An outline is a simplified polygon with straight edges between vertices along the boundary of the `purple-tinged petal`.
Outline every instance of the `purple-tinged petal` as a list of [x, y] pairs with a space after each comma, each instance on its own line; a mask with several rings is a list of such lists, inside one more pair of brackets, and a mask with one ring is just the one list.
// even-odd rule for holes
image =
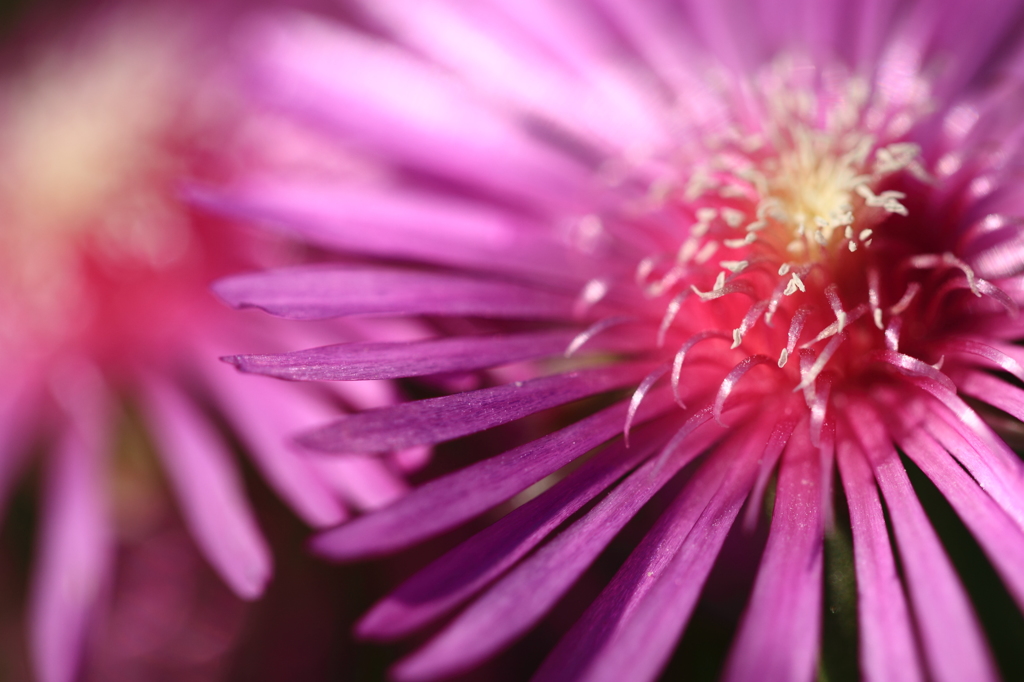
[[683, 429], [690, 431], [686, 437], [678, 440], [678, 446], [646, 462], [603, 498], [597, 506], [502, 578], [424, 647], [399, 663], [393, 670], [395, 677], [404, 682], [418, 682], [446, 677], [468, 669], [504, 647], [538, 621], [572, 585], [618, 532], [656, 492], [660, 490], [679, 470], [710, 447], [726, 433], [711, 423], [709, 411], [703, 410], [692, 417]]
[[[941, 408], [930, 410], [922, 427], [937, 440], [957, 459], [988, 493], [1014, 520], [1020, 528], [1024, 531], [1024, 486], [1015, 467], [1007, 466], [994, 450], [989, 439], [982, 440], [974, 429], [968, 426], [948, 411]], [[914, 423], [908, 419], [907, 423]]]
[[925, 657], [931, 678], [940, 682], [997, 680], [998, 676], [985, 643], [981, 629], [962, 586], [913, 489], [885, 428], [874, 411], [861, 405], [851, 405], [848, 415], [871, 463], [888, 509]]
[[935, 484], [974, 535], [1003, 579], [1020, 608], [1024, 609], [1024, 533], [966, 472], [955, 462], [945, 449], [926, 434], [916, 430], [900, 437], [899, 441], [902, 449]]
[[805, 681], [812, 679], [820, 634], [821, 615], [824, 531], [821, 488], [823, 484], [819, 452], [810, 442], [806, 428], [798, 426], [789, 442], [781, 463], [770, 533], [748, 606], [733, 644], [723, 677], [726, 682], [742, 682], [755, 679]]
[[404, 636], [446, 613], [500, 575], [539, 543], [572, 514], [644, 460], [659, 446], [664, 444], [674, 425], [663, 420], [636, 434], [628, 449], [620, 439], [603, 450], [544, 493], [516, 509], [419, 572], [373, 608], [360, 622], [358, 629], [361, 636], [386, 639]]
[[30, 653], [35, 673], [41, 682], [72, 682], [76, 677], [83, 644], [112, 564], [113, 545], [105, 491], [102, 484], [104, 457], [109, 445], [107, 430], [110, 426], [109, 398], [99, 381], [88, 380], [61, 387], [67, 395], [64, 406], [68, 418], [48, 466], [39, 551], [36, 560], [29, 604]]
[[[512, 497], [574, 459], [608, 440], [621, 431], [626, 415], [626, 403], [619, 403], [547, 436], [423, 485], [392, 505], [317, 536], [314, 541], [315, 550], [334, 559], [351, 559], [378, 555], [410, 545], [445, 531]], [[640, 410], [637, 421], [645, 421], [669, 409], [673, 404], [670, 396], [663, 392], [648, 399]]]
[[323, 452], [374, 452], [405, 449], [416, 445], [437, 443], [477, 432], [518, 419], [541, 410], [628, 385], [640, 380], [649, 369], [649, 365], [621, 364], [616, 366], [586, 370], [434, 398], [343, 416], [328, 425], [301, 435], [300, 442], [310, 449]]
[[965, 372], [958, 382], [958, 387], [962, 392], [975, 397], [1015, 417], [1020, 420], [1024, 421], [1024, 391], [994, 376], [980, 372]]
[[239, 437], [246, 445], [250, 455], [272, 488], [310, 525], [317, 527], [337, 525], [347, 517], [343, 506], [320, 479], [312, 466], [305, 460], [292, 440], [294, 431], [331, 417], [337, 413], [304, 392], [293, 390], [294, 386], [273, 386], [258, 378], [239, 375], [215, 360], [212, 351], [205, 360], [209, 365], [203, 376], [217, 398], [219, 407], [234, 424]]
[[534, 224], [484, 205], [400, 189], [353, 188], [347, 184], [291, 180], [277, 177], [228, 189], [188, 188], [189, 198], [210, 210], [296, 234], [312, 243], [331, 250], [399, 258], [487, 272], [502, 272], [542, 281], [564, 282], [577, 280], [564, 270], [568, 247]]
[[239, 355], [222, 358], [245, 372], [261, 374], [291, 380], [326, 381], [344, 381], [374, 379], [387, 379], [476, 370], [514, 362], [563, 353], [577, 332], [556, 331], [499, 336], [457, 337], [399, 343], [381, 343], [373, 342], [340, 344], [276, 355]]
[[837, 449], [837, 458], [850, 513], [858, 594], [858, 613], [860, 633], [860, 661], [862, 674], [866, 682], [903, 681], [912, 682], [923, 678], [922, 664], [918, 656], [912, 623], [896, 564], [874, 476], [863, 454], [848, 437], [840, 437]]
[[166, 471], [179, 502], [185, 522], [203, 553], [229, 586], [242, 598], [253, 599], [261, 594], [272, 572], [270, 553], [244, 494], [241, 479], [227, 447], [212, 425], [178, 389], [164, 380], [153, 378], [145, 385], [144, 408]]
[[770, 436], [773, 424], [767, 419], [731, 436], [700, 468], [587, 612], [561, 641], [536, 674], [533, 682], [548, 682], [584, 679], [589, 682], [629, 679], [639, 682], [655, 678], [669, 656], [695, 605], [707, 577], [753, 483], [760, 459], [775, 459], [792, 431], [793, 423]]
[[[668, 145], [664, 122], [659, 119], [664, 105], [641, 86], [646, 84], [633, 79], [600, 53], [605, 51], [593, 38], [601, 32], [588, 13], [574, 12], [568, 5], [534, 4], [525, 15], [522, 2], [511, 3], [496, 12], [487, 12], [488, 3], [477, 5], [475, 12], [458, 3], [420, 2], [415, 9], [401, 2], [374, 1], [366, 3], [368, 10], [379, 16], [404, 39], [454, 71], [484, 95], [528, 115], [545, 118], [608, 154], [639, 148], [664, 148]], [[552, 58], [552, 52], [561, 52], [562, 63]]]
[[256, 307], [276, 316], [299, 320], [323, 319], [351, 315], [370, 315], [374, 314], [411, 315], [424, 314], [505, 318], [540, 318], [571, 319], [573, 298], [517, 285], [471, 277], [383, 268], [331, 266], [302, 266], [233, 276], [217, 281], [213, 286], [215, 293], [231, 306], [238, 308]]
[[311, 455], [306, 459], [325, 483], [331, 485], [334, 490], [353, 506], [362, 511], [371, 511], [391, 504], [409, 491], [408, 485], [393, 473], [385, 462], [361, 457], [328, 457]]
[[[358, 137], [362, 143], [407, 164], [491, 191], [538, 202], [564, 206], [567, 197], [579, 197], [586, 177], [583, 167], [527, 134], [514, 120], [480, 102], [462, 83], [410, 54], [368, 36], [327, 24], [312, 16], [278, 16], [251, 27], [246, 43], [255, 65], [258, 91], [272, 102], [327, 127]], [[360, 68], [344, 68], [355, 63]]]

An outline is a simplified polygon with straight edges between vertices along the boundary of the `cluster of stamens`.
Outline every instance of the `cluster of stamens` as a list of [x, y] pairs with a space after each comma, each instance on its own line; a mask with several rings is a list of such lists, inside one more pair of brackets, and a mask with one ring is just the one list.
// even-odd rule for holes
[[[738, 124], [717, 135], [700, 134], [700, 148], [677, 166], [688, 171], [650, 182], [645, 204], [647, 212], [670, 212], [690, 222], [675, 250], [647, 255], [636, 266], [634, 283], [649, 301], [666, 301], [657, 336], [657, 346], [681, 342], [669, 366], [658, 368], [633, 396], [636, 405], [655, 382], [670, 371], [676, 399], [686, 359], [696, 345], [712, 339], [730, 340], [734, 364], [723, 380], [713, 408], [718, 419], [730, 391], [748, 370], [770, 361], [794, 391], [802, 391], [810, 411], [820, 423], [834, 376], [823, 376], [858, 321], [857, 349], [846, 357], [877, 355], [900, 371], [942, 380], [941, 363], [901, 354], [901, 333], [908, 310], [927, 318], [936, 312], [920, 302], [925, 269], [946, 281], [927, 293], [931, 307], [956, 288], [1006, 301], [997, 288], [975, 276], [970, 266], [949, 252], [903, 254], [895, 272], [879, 273], [885, 257], [872, 252], [877, 238], [910, 217], [904, 188], [913, 183], [923, 187], [932, 180], [921, 164], [919, 147], [903, 138], [907, 125], [928, 110], [927, 99], [890, 106], [873, 100], [862, 82], [852, 78], [828, 96], [817, 98], [785, 81], [785, 64], [761, 82], [765, 115], [759, 130], [745, 130]], [[595, 279], [580, 298], [589, 305], [608, 293], [609, 283]], [[610, 323], [605, 319], [574, 342], [573, 350]], [[722, 329], [721, 320], [732, 320], [732, 328]], [[779, 314], [788, 325], [773, 323]]]

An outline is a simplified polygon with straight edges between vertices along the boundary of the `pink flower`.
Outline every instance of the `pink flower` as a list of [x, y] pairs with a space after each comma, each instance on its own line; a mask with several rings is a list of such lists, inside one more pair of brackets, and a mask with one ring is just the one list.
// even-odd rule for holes
[[526, 378], [502, 384], [500, 371], [482, 375], [495, 385], [344, 416], [301, 437], [315, 451], [372, 453], [446, 441], [510, 423], [551, 408], [600, 395], [543, 436], [431, 481], [392, 505], [317, 536], [316, 550], [339, 561], [381, 555], [438, 535], [514, 498], [514, 509], [424, 569], [373, 608], [358, 627], [364, 637], [392, 639], [443, 621], [438, 632], [393, 671], [398, 680], [434, 680], [471, 668], [506, 647], [541, 620], [642, 508], [661, 509], [658, 519], [537, 673], [536, 680], [650, 680], [672, 656], [728, 535], [752, 536], [765, 507], [768, 539], [722, 674], [726, 680], [809, 680], [814, 676], [822, 630], [824, 539], [849, 522], [856, 570], [861, 675], [867, 679], [993, 680], [997, 671], [972, 605], [910, 482], [904, 460], [923, 471], [972, 532], [1019, 607], [1024, 607], [1024, 465], [978, 411], [1024, 417], [1024, 355], [1018, 306], [1024, 298], [1020, 192], [1022, 62], [1018, 6], [1008, 2], [717, 2], [372, 0], [346, 25], [311, 16], [278, 16], [253, 27], [245, 44], [256, 89], [265, 101], [391, 169], [373, 181], [354, 183], [261, 175], [207, 201], [235, 215], [285, 225], [319, 245], [360, 256], [351, 264], [273, 270], [220, 280], [215, 289], [227, 302], [295, 320], [378, 314], [435, 320], [436, 338], [411, 342], [342, 344], [279, 355], [240, 355], [231, 360], [244, 371], [298, 380], [388, 379], [511, 368]]
[[[45, 454], [40, 532], [30, 589], [30, 649], [35, 672], [41, 682], [66, 682], [75, 677], [87, 632], [97, 632], [118, 548], [130, 553], [168, 523], [170, 494], [201, 553], [239, 598], [258, 598], [272, 574], [271, 555], [249, 503], [223, 421], [235, 433], [270, 486], [310, 525], [323, 528], [343, 521], [352, 509], [367, 509], [392, 501], [405, 487], [384, 461], [318, 461], [290, 445], [289, 432], [326, 420], [342, 404], [365, 409], [392, 401], [389, 386], [364, 382], [337, 393], [296, 386], [283, 393], [257, 379], [241, 377], [216, 359], [227, 349], [281, 350], [302, 337], [309, 343], [338, 326], [285, 330], [265, 320], [241, 320], [209, 295], [210, 280], [239, 270], [298, 262], [303, 254], [295, 242], [265, 235], [199, 213], [178, 199], [185, 177], [220, 182], [245, 166], [277, 162], [252, 156], [245, 135], [274, 128], [273, 122], [253, 113], [230, 81], [216, 47], [230, 23], [214, 11], [148, 3], [105, 7], [26, 46], [0, 85], [0, 372], [0, 493], [7, 495], [34, 450]], [[345, 327], [351, 339], [374, 335], [371, 325]]]

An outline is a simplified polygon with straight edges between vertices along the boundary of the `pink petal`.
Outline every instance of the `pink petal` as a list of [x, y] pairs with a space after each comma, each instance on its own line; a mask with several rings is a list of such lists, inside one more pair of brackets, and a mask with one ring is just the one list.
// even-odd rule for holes
[[663, 454], [641, 466], [614, 489], [592, 510], [519, 565], [486, 592], [423, 648], [399, 663], [394, 669], [395, 677], [405, 682], [431, 680], [455, 674], [471, 667], [504, 647], [538, 621], [570, 587], [618, 532], [656, 492], [662, 488], [679, 470], [725, 434], [709, 422], [711, 416], [705, 411], [688, 423], [691, 433], [679, 442], [678, 449], [665, 450]]
[[271, 556], [246, 498], [240, 477], [226, 445], [210, 423], [178, 388], [161, 379], [153, 378], [144, 387], [144, 408], [166, 471], [178, 499], [185, 522], [203, 553], [229, 586], [242, 598], [253, 599], [261, 594], [271, 574]]
[[318, 473], [299, 453], [299, 448], [292, 441], [294, 432], [333, 416], [336, 412], [295, 386], [272, 384], [259, 378], [240, 375], [215, 360], [216, 355], [211, 351], [205, 361], [208, 366], [203, 376], [217, 398], [220, 408], [234, 424], [239, 437], [247, 446], [249, 454], [271, 487], [309, 524], [316, 527], [338, 525], [347, 515], [343, 506], [319, 478]]
[[277, 355], [238, 355], [223, 358], [243, 371], [293, 380], [327, 381], [385, 379], [477, 370], [518, 361], [563, 353], [575, 336], [576, 332], [542, 332], [503, 336], [451, 337], [434, 340], [388, 343], [373, 342], [341, 344]]
[[966, 472], [951, 457], [940, 445], [926, 434], [917, 431], [900, 438], [900, 446], [935, 484], [977, 539], [1020, 607], [1024, 610], [1024, 533]]
[[667, 425], [664, 420], [635, 435], [628, 449], [620, 439], [607, 447], [544, 493], [514, 510], [422, 570], [374, 607], [361, 621], [358, 628], [360, 635], [377, 638], [393, 638], [403, 636], [436, 619], [467, 599], [519, 560], [572, 514], [648, 457], [657, 446], [663, 445], [674, 420], [669, 416]]
[[818, 450], [811, 445], [806, 427], [796, 427], [780, 465], [775, 503], [770, 533], [749, 603], [731, 650], [723, 678], [728, 682], [741, 682], [756, 679], [807, 681], [812, 680], [820, 636], [821, 620], [823, 549], [822, 471]]
[[[368, 36], [325, 23], [310, 16], [279, 16], [252, 27], [247, 43], [257, 66], [258, 92], [280, 105], [330, 127], [355, 136], [364, 143], [403, 162], [486, 189], [529, 200], [563, 205], [566, 196], [579, 196], [584, 176], [583, 169], [572, 164], [568, 157], [531, 138], [508, 117], [482, 103], [458, 81], [412, 55]], [[359, 63], [360, 69], [345, 68]]]
[[668, 659], [693, 610], [706, 579], [754, 481], [761, 456], [777, 457], [764, 449], [783, 448], [787, 434], [780, 440], [768, 437], [773, 424], [766, 420], [733, 434], [698, 471], [596, 601], [550, 655], [535, 678], [535, 682], [580, 679], [592, 682], [628, 679], [640, 682], [655, 678]]
[[302, 435], [299, 440], [305, 447], [322, 452], [375, 452], [404, 449], [418, 445], [437, 443], [485, 430], [555, 406], [632, 384], [642, 378], [649, 369], [648, 365], [620, 364], [607, 368], [590, 369], [473, 391], [468, 391], [344, 416], [325, 426]]
[[897, 569], [874, 476], [869, 465], [856, 445], [846, 436], [840, 439], [837, 447], [840, 472], [849, 505], [858, 593], [861, 668], [865, 680], [871, 682], [891, 680], [898, 682], [922, 679], [923, 673], [904, 592]]
[[67, 394], [63, 396], [68, 419], [48, 466], [39, 548], [35, 563], [29, 605], [30, 652], [34, 670], [40, 682], [72, 682], [76, 677], [83, 644], [95, 615], [102, 589], [111, 569], [113, 549], [104, 485], [104, 458], [109, 446], [109, 397], [99, 382], [86, 380], [75, 386], [62, 385]]
[[415, 315], [424, 314], [513, 318], [544, 318], [571, 319], [573, 298], [516, 285], [470, 277], [392, 269], [319, 265], [288, 268], [234, 276], [219, 280], [213, 286], [215, 293], [230, 305], [237, 308], [256, 307], [276, 316], [300, 320], [322, 319], [350, 315], [386, 314], [393, 315]]
[[[412, 544], [447, 530], [510, 498], [621, 431], [626, 416], [626, 403], [619, 403], [554, 433], [420, 486], [395, 504], [315, 537], [314, 547], [321, 553], [337, 559], [348, 559], [377, 555]], [[663, 393], [642, 405], [638, 422], [645, 421], [673, 406], [671, 397]]]
[[998, 678], [981, 630], [965, 592], [937, 536], [931, 526], [887, 433], [874, 412], [862, 407], [850, 410], [851, 420], [871, 463], [888, 508], [926, 660], [932, 678], [939, 681], [974, 680], [994, 680]]

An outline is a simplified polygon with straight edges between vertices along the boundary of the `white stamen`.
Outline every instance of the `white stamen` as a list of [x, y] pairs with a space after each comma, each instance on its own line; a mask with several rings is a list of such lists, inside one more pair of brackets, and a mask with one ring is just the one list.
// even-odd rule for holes
[[787, 296], [794, 294], [798, 290], [802, 292], [806, 292], [806, 287], [797, 273], [794, 272], [783, 294]]

